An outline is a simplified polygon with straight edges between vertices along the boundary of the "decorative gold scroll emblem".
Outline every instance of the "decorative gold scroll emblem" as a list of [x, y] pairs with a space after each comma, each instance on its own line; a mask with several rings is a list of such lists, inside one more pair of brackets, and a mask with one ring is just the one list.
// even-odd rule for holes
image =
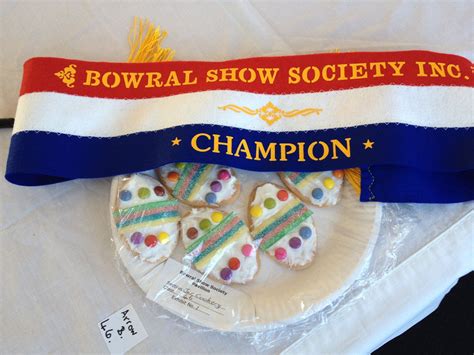
[[298, 116], [307, 116], [311, 114], [319, 115], [323, 110], [319, 108], [309, 108], [293, 110], [289, 111], [285, 111], [275, 106], [272, 102], [268, 102], [267, 104], [260, 108], [254, 110], [249, 108], [245, 106], [240, 106], [232, 104], [226, 105], [217, 108], [225, 111], [230, 110], [239, 113], [244, 113], [248, 115], [254, 116], [258, 115], [260, 119], [264, 120], [269, 126], [276, 122], [282, 118], [292, 118]]
[[76, 70], [76, 65], [74, 64], [70, 64], [70, 65], [66, 67], [62, 70], [53, 74], [56, 76], [60, 79], [61, 79], [64, 84], [66, 84], [66, 86], [70, 88], [74, 87], [75, 78]]

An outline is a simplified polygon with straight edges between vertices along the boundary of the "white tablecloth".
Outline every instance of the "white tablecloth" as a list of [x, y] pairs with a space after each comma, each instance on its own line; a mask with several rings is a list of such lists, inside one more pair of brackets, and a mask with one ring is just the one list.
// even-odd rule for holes
[[[178, 59], [221, 60], [242, 57], [316, 52], [334, 50], [383, 50], [420, 48], [460, 54], [472, 59], [472, 22], [473, 4], [468, 2], [390, 3], [358, 2], [350, 6], [340, 2], [311, 3], [269, 2], [215, 2], [193, 3], [151, 2], [34, 2], [2, 1], [0, 5], [0, 117], [14, 117], [23, 61], [32, 56], [56, 56], [92, 60], [123, 61], [128, 55], [127, 36], [134, 15], [146, 17], [171, 33], [164, 44], [176, 49]], [[10, 185], [4, 180], [0, 180], [0, 276], [2, 285], [0, 311], [2, 326], [0, 352], [105, 352], [106, 348], [96, 323], [128, 303], [133, 303], [150, 336], [135, 348], [135, 352], [255, 352], [258, 348], [238, 337], [211, 333], [194, 334], [183, 324], [158, 316], [142, 305], [141, 296], [134, 287], [127, 288], [117, 269], [109, 232], [108, 209], [109, 179], [75, 181], [52, 186], [27, 188]], [[317, 326], [293, 346], [289, 343], [278, 343], [270, 352], [282, 351], [289, 346], [288, 352], [369, 352], [429, 313], [460, 276], [473, 269], [473, 220], [472, 203], [447, 206], [408, 206], [427, 220], [442, 220], [443, 228], [422, 226], [412, 232], [410, 241], [399, 248], [396, 268], [365, 291], [363, 298], [331, 315], [327, 324]], [[0, 172], [3, 176], [11, 131], [0, 131]]]

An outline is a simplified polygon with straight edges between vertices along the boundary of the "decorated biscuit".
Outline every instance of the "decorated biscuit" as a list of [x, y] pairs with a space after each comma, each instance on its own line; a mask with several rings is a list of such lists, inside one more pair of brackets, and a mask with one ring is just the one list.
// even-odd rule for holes
[[252, 235], [259, 247], [277, 261], [295, 269], [303, 268], [309, 265], [313, 259], [316, 249], [316, 232], [312, 217], [312, 212], [293, 194], [284, 188], [271, 183], [266, 183], [257, 187], [250, 197], [249, 214]]
[[179, 225], [180, 216], [178, 210], [178, 200], [172, 198], [161, 183], [149, 176], [140, 174], [134, 174], [123, 178], [119, 181], [116, 200], [116, 208], [113, 214], [116, 226], [120, 236], [124, 239], [127, 246], [143, 260], [156, 263], [163, 261], [169, 257], [176, 246], [179, 234]]
[[210, 164], [188, 163], [177, 163], [163, 166], [156, 171], [160, 179], [173, 195], [181, 201], [194, 207], [221, 206], [234, 200], [237, 196], [240, 190], [239, 183], [231, 168]]
[[286, 172], [278, 173], [281, 179], [288, 189], [292, 191], [299, 198], [305, 202], [319, 207], [330, 206], [334, 205], [338, 202], [341, 188], [343, 182], [344, 174], [344, 170], [336, 170], [332, 171], [306, 173], [302, 172]]
[[249, 229], [242, 219], [234, 212], [229, 213], [207, 208], [194, 209], [187, 215], [183, 217], [181, 224], [181, 233], [186, 252], [185, 260], [191, 262], [196, 269], [225, 284], [236, 283], [243, 284], [253, 279], [258, 269], [257, 249], [254, 245]]

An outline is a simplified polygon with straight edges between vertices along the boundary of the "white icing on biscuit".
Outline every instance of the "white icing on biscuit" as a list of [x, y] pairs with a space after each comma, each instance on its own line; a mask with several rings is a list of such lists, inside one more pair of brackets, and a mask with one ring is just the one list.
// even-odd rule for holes
[[178, 221], [179, 223], [178, 201], [171, 198], [162, 184], [149, 176], [140, 174], [135, 174], [123, 178], [118, 182], [117, 203], [114, 213], [114, 219], [119, 233], [125, 240], [127, 245], [131, 250], [139, 255], [140, 259], [150, 262], [156, 262], [169, 257], [176, 246], [179, 232]]
[[[131, 175], [120, 179], [118, 187], [118, 200], [118, 208], [126, 208], [142, 204], [151, 202], [167, 200], [172, 198], [160, 182], [150, 176], [142, 174], [133, 174]], [[156, 194], [154, 190], [156, 186], [162, 187], [164, 190], [162, 196]], [[149, 196], [145, 198], [146, 194], [142, 192], [142, 197], [139, 196], [139, 192], [140, 188], [145, 188], [149, 190]], [[124, 191], [129, 191], [131, 194], [129, 199], [122, 199], [120, 194], [124, 195]]]
[[[281, 239], [266, 251], [274, 257], [276, 248], [284, 248], [287, 253], [287, 258], [283, 261], [291, 267], [297, 266], [303, 266], [309, 263], [313, 260], [316, 250], [317, 245], [316, 240], [316, 232], [311, 217], [310, 217], [295, 230]], [[299, 233], [299, 229], [304, 226], [310, 228], [312, 235], [311, 240], [304, 240], [300, 237]], [[292, 238], [297, 238], [301, 239], [302, 243], [300, 248], [296, 249], [292, 248], [289, 243]]]
[[[231, 168], [218, 165], [208, 164], [198, 164], [207, 167], [205, 179], [197, 184], [190, 196], [183, 197], [175, 194], [176, 198], [186, 201], [205, 204], [211, 206], [217, 206], [221, 203], [233, 197], [237, 192], [236, 185], [238, 181]], [[168, 164], [157, 169], [157, 172], [162, 180], [171, 191], [173, 191], [180, 180], [169, 179], [171, 173], [177, 173], [179, 178], [179, 179], [183, 178], [183, 170], [186, 165], [197, 165], [193, 163], [178, 163], [174, 164]], [[213, 190], [210, 185], [214, 183], [221, 187], [219, 191]], [[224, 175], [229, 177], [226, 179], [220, 178], [218, 173], [222, 170], [225, 171]], [[211, 202], [207, 195], [215, 195], [215, 202]]]
[[[262, 216], [252, 218], [252, 225], [258, 225], [269, 218], [270, 218], [278, 212], [284, 204], [290, 202], [294, 199], [296, 199], [296, 196], [288, 191], [288, 197], [287, 201], [281, 201], [277, 198], [277, 194], [280, 188], [271, 183], [267, 183], [263, 185], [258, 187], [254, 199], [251, 204], [251, 206], [259, 205], [262, 209]], [[268, 209], [264, 207], [264, 202], [267, 198], [271, 198], [275, 200], [276, 205], [273, 209]]]
[[[179, 229], [177, 223], [169, 223], [164, 225], [144, 227], [136, 231], [124, 231], [123, 236], [131, 250], [139, 254], [140, 259], [149, 262], [156, 262], [162, 259], [167, 259], [171, 255], [177, 244]], [[146, 237], [151, 235], [156, 236], [162, 232], [166, 232], [170, 237], [169, 241], [165, 244], [163, 244], [158, 241], [154, 247], [148, 247], [144, 242]], [[132, 234], [138, 232], [142, 234], [144, 239], [140, 244], [136, 245], [131, 242]]]
[[309, 173], [304, 173], [305, 177], [295, 183], [295, 179], [299, 178], [294, 176], [291, 178], [292, 174], [298, 175], [303, 173], [295, 173], [288, 172], [283, 174], [282, 180], [287, 185], [298, 191], [300, 195], [306, 197], [310, 203], [319, 207], [336, 205], [339, 199], [340, 192], [343, 181], [343, 173], [341, 169], [335, 174], [339, 176], [334, 175], [333, 171], [329, 171]]
[[[312, 261], [316, 250], [317, 240], [317, 236], [313, 221], [311, 216], [312, 212], [305, 207], [297, 197], [286, 189], [275, 185], [271, 183], [267, 183], [257, 187], [254, 194], [255, 196], [249, 207], [250, 219], [252, 223], [252, 234], [261, 248], [278, 261], [292, 267], [301, 267], [306, 265]], [[275, 237], [278, 233], [279, 229], [289, 228], [289, 232], [285, 234], [281, 234], [281, 238]], [[269, 229], [265, 229], [273, 223], [275, 224]], [[295, 218], [295, 222], [291, 222], [291, 218]], [[274, 237], [264, 238], [268, 235]]]
[[[188, 253], [183, 260], [188, 263], [192, 263], [204, 250], [214, 250], [211, 248], [202, 250], [205, 242], [199, 239], [206, 235], [208, 231], [220, 224], [226, 225], [226, 217], [233, 218], [239, 221], [241, 230], [240, 234], [235, 234], [236, 238], [228, 237], [230, 242], [216, 248], [217, 252], [208, 254], [212, 255], [205, 264], [194, 263], [196, 269], [224, 283], [238, 283], [243, 284], [253, 279], [258, 269], [257, 250], [249, 231], [244, 222], [234, 213], [230, 214], [217, 210], [206, 208], [192, 209], [190, 213], [181, 220], [181, 232], [183, 243]], [[233, 258], [237, 258], [240, 264], [237, 269], [232, 270], [228, 262]], [[221, 273], [223, 269], [231, 270], [231, 277], [227, 280], [222, 277]], [[204, 220], [210, 221], [210, 228], [202, 229], [199, 224]], [[248, 256], [244, 255], [243, 250], [245, 245], [252, 251]], [[194, 233], [189, 232], [194, 228]], [[194, 245], [191, 251], [188, 249]], [[212, 237], [205, 239], [207, 240], [212, 239]]]

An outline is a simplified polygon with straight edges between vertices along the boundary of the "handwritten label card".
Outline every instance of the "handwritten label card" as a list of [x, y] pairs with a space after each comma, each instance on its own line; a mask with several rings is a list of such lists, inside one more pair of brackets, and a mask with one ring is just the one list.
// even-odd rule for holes
[[147, 298], [159, 304], [166, 309], [187, 319], [199, 324], [222, 330], [230, 330], [239, 322], [253, 319], [255, 315], [253, 302], [247, 294], [232, 287], [223, 285], [184, 265], [172, 259], [169, 259], [147, 294]]
[[129, 350], [136, 345], [148, 337], [148, 335], [131, 303], [111, 315], [102, 321], [98, 323], [99, 328], [103, 338], [111, 354], [122, 354]]

